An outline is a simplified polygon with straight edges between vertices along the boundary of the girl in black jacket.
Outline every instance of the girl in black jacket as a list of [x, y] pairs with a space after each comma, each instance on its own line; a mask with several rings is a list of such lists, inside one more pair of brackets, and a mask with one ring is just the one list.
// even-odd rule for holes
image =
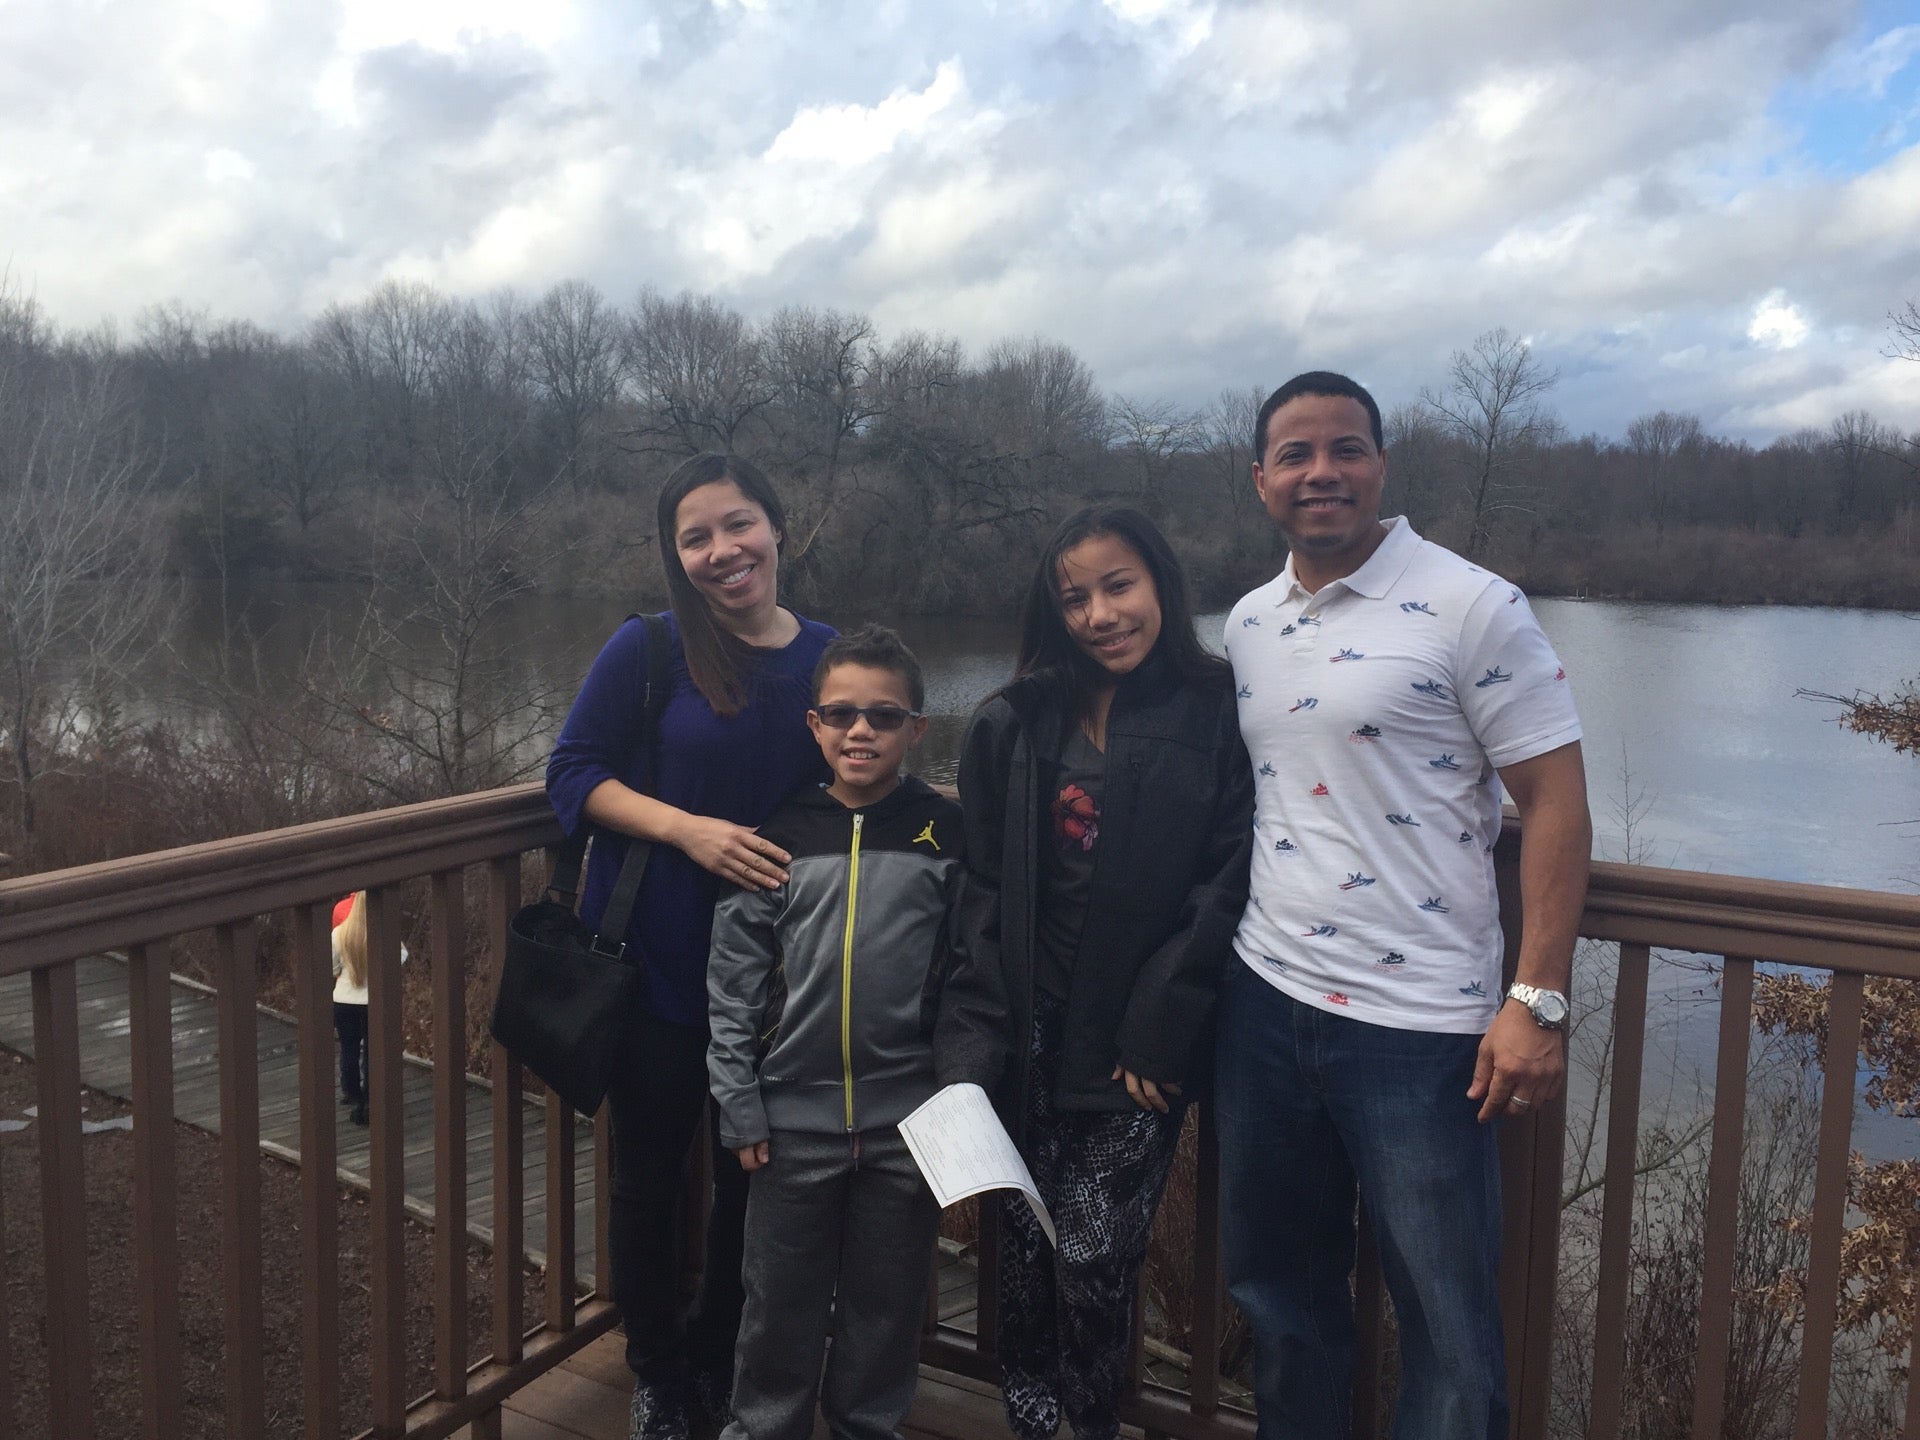
[[968, 830], [961, 927], [977, 963], [1000, 963], [1016, 1042], [997, 1100], [1058, 1226], [1058, 1250], [1049, 1246], [1023, 1201], [1002, 1205], [998, 1340], [1008, 1421], [1022, 1440], [1053, 1436], [1064, 1416], [1078, 1440], [1115, 1437], [1136, 1279], [1192, 1089], [1210, 1070], [1211, 1008], [1247, 894], [1254, 794], [1228, 666], [1198, 643], [1181, 567], [1157, 528], [1137, 510], [1095, 505], [1069, 518], [1051, 540], [1027, 595], [1016, 679], [982, 705], [967, 735], [958, 781]]

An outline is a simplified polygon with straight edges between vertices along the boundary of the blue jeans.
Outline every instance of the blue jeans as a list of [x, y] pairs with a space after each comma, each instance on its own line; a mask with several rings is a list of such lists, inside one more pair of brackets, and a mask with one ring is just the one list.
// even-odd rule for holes
[[1399, 1327], [1402, 1374], [1392, 1434], [1405, 1440], [1506, 1440], [1508, 1407], [1496, 1274], [1502, 1238], [1496, 1128], [1477, 1123], [1477, 1105], [1466, 1099], [1480, 1037], [1388, 1029], [1298, 1003], [1235, 960], [1221, 990], [1215, 1106], [1221, 1149], [1224, 1260], [1229, 1290], [1253, 1329], [1259, 1440], [1343, 1440], [1350, 1434], [1355, 1337], [1350, 1284], [1355, 1255], [1355, 1181], [1372, 1225]]

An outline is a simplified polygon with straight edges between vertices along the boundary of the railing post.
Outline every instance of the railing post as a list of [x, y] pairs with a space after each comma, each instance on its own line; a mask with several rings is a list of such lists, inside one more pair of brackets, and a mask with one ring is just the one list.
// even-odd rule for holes
[[171, 1041], [171, 984], [168, 943], [133, 946], [128, 958], [131, 1073], [134, 1114], [134, 1231], [140, 1347], [140, 1394], [144, 1433], [154, 1437], [176, 1436], [184, 1429], [179, 1299], [180, 1283], [174, 1120], [174, 1086]]
[[466, 1059], [466, 933], [462, 871], [454, 870], [434, 874], [431, 885], [432, 947], [426, 962], [432, 966], [434, 1072], [435, 1294], [435, 1393], [442, 1399], [456, 1399], [466, 1391], [467, 1265], [467, 1102]]
[[1838, 1309], [1841, 1255], [1847, 1196], [1851, 1125], [1862, 1028], [1864, 976], [1856, 972], [1835, 972], [1829, 989], [1827, 1031], [1822, 1062], [1824, 1077], [1804, 1305], [1803, 1350], [1794, 1434], [1797, 1440], [1820, 1440], [1827, 1435], [1832, 1355]]
[[260, 1121], [255, 927], [251, 920], [219, 926], [216, 933], [224, 1241], [224, 1315], [227, 1365], [227, 1433], [238, 1440], [265, 1434], [264, 1327], [261, 1218]]
[[594, 1288], [597, 1298], [611, 1299], [610, 1212], [612, 1142], [610, 1106], [603, 1104], [593, 1120], [594, 1176], [594, 1233], [595, 1245]]
[[331, 903], [323, 901], [298, 907], [294, 913], [292, 951], [298, 1031], [301, 1165], [299, 1179], [300, 1246], [303, 1331], [302, 1359], [303, 1425], [307, 1440], [335, 1440], [340, 1431], [338, 1221], [337, 1149], [331, 959]]
[[[524, 1306], [524, 1174], [522, 1166], [523, 1120], [523, 1080], [518, 1064], [498, 1042], [491, 1044], [492, 1106], [492, 1179], [491, 1214], [493, 1237], [493, 1352], [497, 1361], [511, 1365], [523, 1356]], [[486, 918], [487, 942], [496, 981], [504, 961], [509, 922], [520, 903], [520, 856], [500, 858], [490, 864]], [[476, 1435], [499, 1434], [499, 1413], [496, 1408], [476, 1423]]]
[[64, 1440], [89, 1440], [93, 1433], [85, 1191], [82, 1146], [76, 966], [71, 962], [34, 970], [32, 977], [40, 1155], [50, 1431]]
[[370, 886], [363, 894], [367, 911], [369, 1007], [368, 1044], [370, 1227], [372, 1269], [371, 1368], [373, 1430], [384, 1439], [404, 1433], [406, 1412], [405, 1377], [404, 1119], [405, 1105], [402, 1047], [402, 983], [395, 907], [386, 889]]
[[1612, 1018], [1612, 1049], [1602, 1225], [1595, 1317], [1589, 1440], [1616, 1440], [1620, 1432], [1623, 1407], [1632, 1228], [1637, 1186], [1636, 1169], [1650, 955], [1647, 945], [1621, 944]]
[[577, 1281], [575, 1253], [575, 1138], [574, 1111], [564, 1099], [549, 1089], [545, 1102], [546, 1140], [546, 1256], [545, 1321], [556, 1332], [570, 1331], [574, 1322]]
[[1723, 973], [1711, 1144], [1702, 1251], [1702, 1291], [1699, 1315], [1692, 1434], [1702, 1440], [1718, 1440], [1725, 1410], [1737, 1260], [1740, 1189], [1752, 1021], [1753, 961], [1728, 955]]
[[1196, 1146], [1194, 1249], [1191, 1284], [1192, 1330], [1188, 1405], [1195, 1416], [1209, 1417], [1217, 1412], [1219, 1401], [1220, 1318], [1224, 1300], [1220, 1218], [1219, 1145], [1210, 1102], [1198, 1107]]
[[[10, 1331], [6, 1301], [8, 1282], [5, 1245], [0, 1243], [0, 1436], [9, 1440], [16, 1434], [15, 1409], [13, 1390], [13, 1357], [9, 1336]], [[4, 1203], [5, 1159], [4, 1150], [0, 1150], [0, 1237], [5, 1235], [5, 1207]]]

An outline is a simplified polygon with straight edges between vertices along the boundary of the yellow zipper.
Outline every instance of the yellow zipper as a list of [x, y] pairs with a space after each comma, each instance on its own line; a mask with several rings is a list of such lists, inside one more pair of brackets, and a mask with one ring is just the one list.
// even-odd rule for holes
[[851, 1048], [851, 1003], [852, 995], [855, 922], [857, 906], [861, 833], [864, 816], [856, 812], [853, 817], [842, 969], [841, 1034], [846, 1129], [851, 1132], [855, 1127], [853, 1075]]

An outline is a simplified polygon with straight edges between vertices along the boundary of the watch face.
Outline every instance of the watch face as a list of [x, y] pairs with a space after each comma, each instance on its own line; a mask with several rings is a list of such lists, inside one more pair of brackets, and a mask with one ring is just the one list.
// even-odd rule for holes
[[1547, 991], [1539, 994], [1532, 1008], [1538, 1020], [1544, 1025], [1555, 1027], [1561, 1026], [1566, 1022], [1569, 1012], [1568, 1003], [1564, 997], [1556, 992]]

